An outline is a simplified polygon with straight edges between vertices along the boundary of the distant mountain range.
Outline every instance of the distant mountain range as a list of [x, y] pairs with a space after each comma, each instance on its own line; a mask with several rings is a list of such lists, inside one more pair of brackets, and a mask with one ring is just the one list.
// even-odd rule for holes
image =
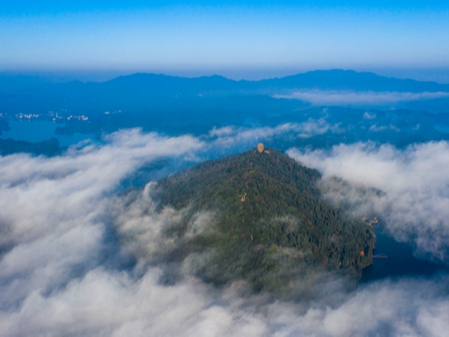
[[32, 102], [42, 107], [52, 105], [77, 105], [91, 104], [95, 106], [104, 101], [115, 102], [127, 107], [147, 104], [149, 100], [200, 97], [239, 95], [267, 95], [286, 94], [300, 90], [370, 91], [377, 92], [449, 92], [449, 84], [441, 84], [434, 82], [425, 82], [406, 79], [389, 78], [366, 72], [357, 72], [349, 70], [317, 70], [291, 76], [254, 81], [241, 80], [237, 81], [216, 75], [193, 78], [141, 73], [118, 77], [105, 82], [83, 82], [75, 81], [64, 83], [54, 83], [38, 77], [24, 76], [0, 75], [0, 97], [4, 106], [19, 106], [25, 102]]
[[275, 78], [256, 81], [241, 80], [237, 81], [216, 75], [207, 77], [189, 78], [141, 73], [119, 77], [103, 83], [103, 87], [109, 90], [115, 90], [121, 88], [147, 89], [153, 93], [176, 94], [230, 94], [234, 93], [261, 94], [272, 94], [304, 89], [364, 91], [427, 92], [449, 92], [449, 84], [441, 84], [434, 82], [423, 82], [407, 79], [399, 79], [384, 77], [371, 73], [346, 70], [318, 70], [280, 78]]
[[399, 79], [381, 76], [368, 72], [358, 72], [350, 70], [333, 69], [335, 70], [319, 70], [278, 78], [274, 78], [255, 81], [242, 80], [237, 81], [216, 75], [192, 78], [146, 73], [138, 73], [119, 77], [103, 82], [87, 82], [73, 81], [65, 83], [53, 83], [47, 79], [35, 76], [0, 74], [0, 92], [6, 93], [16, 92], [33, 88], [41, 88], [65, 90], [78, 90], [85, 93], [89, 92], [98, 93], [105, 91], [111, 92], [121, 89], [129, 89], [148, 90], [152, 93], [176, 94], [227, 93], [238, 92], [242, 93], [283, 92], [287, 90], [304, 89], [367, 91], [423, 92], [449, 92], [449, 84], [441, 84], [436, 82], [420, 81], [409, 79]]

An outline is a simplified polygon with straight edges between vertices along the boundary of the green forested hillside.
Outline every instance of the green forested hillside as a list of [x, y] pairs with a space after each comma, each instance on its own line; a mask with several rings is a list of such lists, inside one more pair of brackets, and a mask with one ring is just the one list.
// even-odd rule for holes
[[[169, 205], [177, 209], [187, 209], [184, 219], [167, 230], [166, 235], [175, 240], [177, 249], [172, 255], [171, 259], [182, 259], [189, 255], [195, 257], [195, 273], [205, 279], [219, 285], [241, 279], [248, 281], [255, 290], [280, 290], [287, 289], [321, 271], [336, 271], [343, 274], [357, 275], [361, 269], [372, 263], [372, 253], [374, 246], [374, 235], [371, 228], [361, 221], [346, 217], [341, 211], [322, 201], [315, 183], [321, 176], [318, 171], [301, 166], [285, 154], [267, 148], [261, 153], [255, 149], [245, 153], [200, 164], [180, 173], [160, 180], [154, 192], [159, 201], [159, 208]], [[210, 215], [205, 220], [198, 215], [206, 212]]]

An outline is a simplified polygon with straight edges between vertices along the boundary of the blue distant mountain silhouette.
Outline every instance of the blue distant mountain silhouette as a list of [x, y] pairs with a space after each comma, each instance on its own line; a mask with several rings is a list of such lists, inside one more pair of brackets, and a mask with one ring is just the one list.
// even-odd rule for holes
[[0, 100], [5, 111], [14, 112], [20, 110], [31, 112], [43, 112], [47, 110], [70, 109], [75, 112], [79, 111], [101, 109], [112, 109], [116, 107], [120, 109], [139, 109], [157, 106], [168, 102], [175, 105], [180, 101], [241, 96], [272, 96], [278, 94], [288, 94], [298, 90], [370, 91], [375, 92], [449, 92], [449, 84], [383, 77], [372, 73], [347, 70], [317, 70], [291, 76], [254, 81], [241, 80], [237, 81], [216, 75], [191, 78], [154, 74], [138, 73], [125, 76], [121, 76], [105, 82], [87, 82], [73, 81], [65, 83], [56, 83], [34, 76], [22, 76], [0, 75]]

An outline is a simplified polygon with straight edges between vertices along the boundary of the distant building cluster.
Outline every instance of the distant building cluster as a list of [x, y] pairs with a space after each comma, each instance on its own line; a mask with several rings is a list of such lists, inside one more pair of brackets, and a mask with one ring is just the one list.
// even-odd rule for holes
[[59, 115], [60, 114], [56, 112], [56, 113], [52, 111], [48, 111], [48, 117], [49, 115], [52, 119], [54, 121], [58, 120], [63, 119], [63, 117]]
[[20, 114], [16, 114], [16, 118], [21, 119], [27, 119], [29, 120], [41, 117], [37, 114], [26, 114], [18, 113]]
[[88, 117], [83, 115], [73, 116], [75, 115], [71, 115], [67, 117], [67, 120], [76, 119], [74, 120], [87, 121], [88, 119]]
[[[65, 119], [69, 121], [70, 120], [88, 121], [88, 117], [84, 115], [70, 115], [66, 117], [57, 112], [49, 111], [48, 112], [48, 113], [43, 115], [39, 114], [27, 114], [21, 113], [15, 114], [15, 118], [21, 120], [25, 119], [28, 120], [36, 119], [41, 118], [46, 118], [50, 117], [53, 121], [61, 120]], [[3, 114], [0, 114], [0, 117], [3, 117]], [[62, 112], [67, 110], [63, 109]]]
[[107, 111], [104, 112], [105, 115], [114, 114], [120, 113], [123, 111], [121, 110], [117, 110], [115, 111], [111, 111], [113, 112]]

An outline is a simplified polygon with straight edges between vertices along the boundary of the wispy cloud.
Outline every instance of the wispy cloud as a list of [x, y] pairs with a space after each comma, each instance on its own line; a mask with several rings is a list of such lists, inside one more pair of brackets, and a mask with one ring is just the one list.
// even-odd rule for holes
[[390, 130], [398, 132], [401, 130], [391, 124], [387, 126], [385, 125], [378, 126], [376, 123], [369, 128], [369, 131], [375, 132], [379, 132], [383, 131]]
[[376, 114], [367, 112], [366, 111], [363, 115], [363, 118], [365, 119], [372, 120], [370, 119], [375, 119], [377, 117]]
[[297, 99], [309, 102], [315, 105], [344, 105], [365, 105], [374, 106], [395, 104], [397, 103], [422, 100], [426, 100], [449, 97], [449, 92], [423, 92], [419, 93], [405, 92], [375, 92], [371, 91], [365, 92], [341, 91], [307, 90], [309, 91], [299, 91], [286, 95], [276, 95], [275, 98], [280, 98]]
[[317, 135], [323, 134], [329, 131], [334, 132], [338, 132], [338, 125], [331, 125], [323, 118], [317, 119], [309, 118], [308, 120], [302, 123], [287, 123], [272, 127], [244, 128], [242, 127], [228, 126], [220, 128], [213, 128], [209, 133], [209, 137], [214, 139], [214, 145], [226, 147], [228, 148], [240, 144], [247, 146], [252, 145], [259, 141], [270, 140], [277, 137], [289, 135], [294, 137], [307, 138]]
[[324, 118], [321, 118], [317, 120], [310, 118], [309, 119], [309, 120], [305, 122], [300, 124], [298, 127], [299, 137], [304, 138], [308, 138], [316, 135], [320, 135], [325, 133], [329, 131], [333, 131], [334, 132], [338, 130], [338, 125], [333, 126], [328, 123]]
[[228, 126], [221, 128], [215, 128], [210, 131], [209, 136], [215, 138], [213, 143], [217, 146], [220, 146], [228, 148], [238, 145], [247, 145], [256, 143], [259, 141], [268, 140], [281, 135], [298, 132], [300, 127], [299, 124], [293, 123], [288, 123], [272, 127], [244, 128], [242, 127]]

